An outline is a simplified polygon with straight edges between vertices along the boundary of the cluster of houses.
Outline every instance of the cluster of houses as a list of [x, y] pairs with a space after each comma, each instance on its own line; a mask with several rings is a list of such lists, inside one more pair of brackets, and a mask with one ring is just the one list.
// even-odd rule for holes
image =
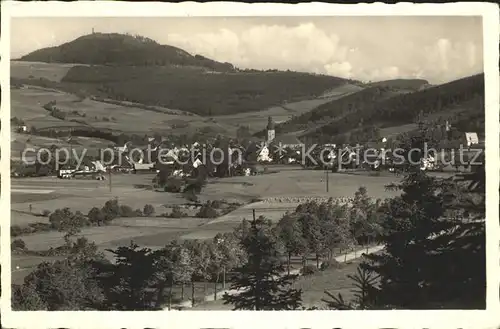
[[[111, 160], [104, 158], [99, 150], [97, 160], [87, 161], [82, 168], [65, 168], [59, 169], [58, 176], [62, 178], [68, 178], [76, 176], [87, 176], [99, 179], [105, 179], [102, 173], [111, 171], [118, 172], [154, 172], [167, 171], [169, 175], [181, 177], [190, 176], [200, 171], [205, 171], [207, 175], [219, 177], [242, 175], [251, 175], [261, 173], [264, 169], [263, 164], [300, 164], [306, 167], [318, 166], [318, 163], [311, 163], [310, 158], [323, 160], [319, 165], [325, 167], [325, 162], [333, 166], [341, 160], [347, 167], [364, 166], [355, 160], [359, 153], [357, 148], [349, 145], [338, 147], [334, 144], [327, 144], [318, 146], [310, 153], [310, 157], [304, 157], [303, 153], [309, 149], [309, 145], [305, 145], [293, 134], [288, 134], [277, 136], [273, 119], [269, 117], [264, 140], [254, 137], [243, 140], [226, 139], [222, 138], [207, 141], [203, 143], [195, 142], [190, 145], [176, 145], [164, 139], [149, 137], [146, 145], [136, 146], [129, 142], [114, 148]], [[466, 143], [469, 147], [481, 143], [476, 133], [466, 133], [464, 137]], [[369, 145], [372, 149], [383, 150], [386, 145], [387, 139], [383, 137], [380, 141], [374, 142]], [[370, 162], [371, 169], [378, 169], [381, 162], [379, 158], [382, 152], [378, 152]], [[426, 168], [432, 168], [432, 159], [426, 162]]]

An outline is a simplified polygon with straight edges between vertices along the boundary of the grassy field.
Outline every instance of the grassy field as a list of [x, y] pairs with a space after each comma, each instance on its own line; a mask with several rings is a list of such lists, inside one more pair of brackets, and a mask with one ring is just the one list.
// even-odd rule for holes
[[43, 78], [51, 81], [60, 82], [63, 77], [64, 77], [71, 67], [75, 66], [76, 64], [48, 63], [36, 62], [11, 61], [11, 76], [19, 78], [28, 79], [38, 79]]
[[[102, 207], [107, 200], [118, 198], [119, 203], [128, 205], [134, 209], [142, 209], [145, 204], [153, 204], [157, 214], [168, 212], [166, 206], [187, 202], [181, 195], [134, 188], [134, 184], [149, 184], [153, 175], [143, 175], [125, 174], [112, 176], [113, 187], [110, 193], [108, 181], [78, 180], [62, 180], [55, 178], [41, 178], [13, 179], [12, 188], [19, 192], [12, 193], [11, 225], [27, 225], [34, 222], [48, 222], [48, 217], [38, 217], [27, 213], [31, 204], [33, 213], [40, 213], [46, 210], [53, 211], [59, 208], [68, 207], [73, 211], [80, 211], [86, 214], [93, 206]], [[257, 216], [262, 215], [274, 221], [278, 221], [284, 212], [294, 210], [298, 203], [259, 202], [244, 206], [228, 214], [213, 220], [194, 218], [172, 219], [156, 217], [126, 218], [114, 220], [112, 225], [104, 227], [92, 227], [83, 230], [81, 234], [94, 241], [102, 248], [114, 247], [130, 243], [131, 239], [144, 246], [153, 247], [163, 246], [170, 240], [175, 238], [186, 239], [208, 239], [220, 232], [231, 232], [244, 218], [251, 219], [252, 209], [256, 209]], [[384, 186], [395, 180], [395, 176], [379, 177], [360, 175], [330, 174], [330, 191], [326, 194], [322, 171], [285, 170], [278, 173], [258, 176], [228, 178], [215, 180], [204, 189], [200, 196], [201, 201], [223, 199], [247, 203], [254, 198], [297, 196], [332, 197], [352, 196], [361, 185], [367, 186], [369, 195], [375, 197], [385, 197], [391, 195], [384, 191]], [[62, 232], [44, 232], [22, 237], [29, 249], [42, 250], [62, 244]], [[37, 194], [23, 193], [19, 191], [32, 192], [42, 188], [54, 190], [37, 200]], [[20, 195], [25, 195], [26, 200], [19, 200]], [[48, 199], [51, 194], [54, 198]]]

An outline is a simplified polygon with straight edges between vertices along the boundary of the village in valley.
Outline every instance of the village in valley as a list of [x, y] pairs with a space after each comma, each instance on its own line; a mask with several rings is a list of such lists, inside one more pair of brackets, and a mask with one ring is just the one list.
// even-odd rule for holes
[[[93, 31], [68, 42], [62, 47], [36, 49], [11, 61], [11, 221], [13, 308], [56, 310], [92, 309], [107, 310], [353, 309], [416, 308], [478, 308], [484, 303], [484, 269], [479, 271], [484, 261], [484, 189], [467, 189], [462, 181], [484, 182], [484, 74], [480, 72], [434, 84], [422, 79], [391, 79], [372, 82], [290, 71], [243, 69], [199, 55], [181, 55], [184, 50], [159, 44], [149, 38], [117, 33], [102, 33]], [[446, 266], [451, 248], [442, 252], [443, 261], [419, 259], [423, 268], [440, 263], [443, 277], [407, 278], [396, 270], [387, 274], [382, 256], [402, 247], [390, 237], [405, 221], [423, 239], [432, 234], [437, 221], [467, 262], [473, 258], [476, 271], [456, 271]], [[237, 298], [260, 285], [242, 286], [244, 279], [252, 279], [255, 245], [260, 241], [273, 257], [256, 267], [268, 268], [287, 300], [264, 305]], [[390, 295], [387, 281], [371, 278], [368, 269], [379, 275], [406, 280], [430, 280], [436, 292], [417, 295], [409, 283]], [[476, 232], [477, 249], [464, 251], [452, 227], [464, 224], [464, 232]], [[378, 286], [373, 301], [361, 300], [355, 290], [360, 279]], [[425, 146], [438, 151], [418, 155], [415, 164], [406, 158], [409, 149]], [[451, 190], [457, 198], [474, 198], [475, 208], [465, 209], [448, 199]], [[63, 288], [65, 277], [75, 278], [74, 293]], [[449, 292], [462, 285], [472, 297], [463, 302], [463, 294]], [[136, 282], [136, 295], [127, 297], [127, 283]], [[100, 53], [85, 54], [81, 49], [99, 49]], [[42, 287], [46, 277], [53, 284], [50, 289]], [[135, 265], [144, 268], [141, 276], [134, 271]], [[113, 48], [117, 44], [121, 47], [121, 56]]]

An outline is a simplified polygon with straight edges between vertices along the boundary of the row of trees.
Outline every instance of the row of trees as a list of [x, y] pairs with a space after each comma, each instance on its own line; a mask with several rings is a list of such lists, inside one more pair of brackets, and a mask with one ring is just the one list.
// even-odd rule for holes
[[115, 258], [112, 263], [98, 250], [96, 245], [82, 238], [70, 242], [67, 259], [51, 263], [44, 262], [25, 278], [23, 285], [13, 285], [13, 308], [21, 310], [83, 310], [87, 309], [108, 310], [134, 310], [161, 309], [167, 302], [171, 305], [174, 285], [182, 284], [182, 299], [184, 295], [184, 285], [190, 283], [192, 287], [192, 303], [195, 304], [195, 282], [208, 280], [216, 283], [223, 279], [223, 272], [233, 268], [244, 261], [245, 256], [233, 234], [220, 234], [212, 240], [206, 241], [187, 240], [182, 242], [173, 241], [157, 251], [140, 247], [134, 243], [108, 251]]
[[285, 215], [277, 225], [276, 231], [282, 243], [287, 256], [288, 270], [289, 272], [291, 256], [300, 256], [305, 267], [309, 254], [314, 254], [316, 261], [316, 267], [320, 268], [320, 260], [324, 258], [331, 260], [336, 250], [347, 252], [357, 245], [367, 245], [377, 241], [382, 231], [381, 223], [384, 203], [380, 200], [374, 202], [368, 197], [366, 188], [361, 187], [355, 194], [352, 204], [343, 204], [331, 201], [320, 203], [312, 201], [299, 205], [295, 212]]

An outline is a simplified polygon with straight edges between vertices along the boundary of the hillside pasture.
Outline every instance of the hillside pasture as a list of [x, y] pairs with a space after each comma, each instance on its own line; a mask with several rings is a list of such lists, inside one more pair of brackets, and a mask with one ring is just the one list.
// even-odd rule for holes
[[60, 82], [67, 73], [71, 67], [78, 65], [76, 64], [50, 63], [37, 62], [19, 61], [11, 61], [10, 66], [11, 66], [10, 73], [12, 77], [24, 79], [46, 79], [51, 81]]
[[58, 148], [67, 148], [65, 149], [73, 148], [79, 156], [83, 149], [92, 149], [105, 148], [113, 145], [115, 143], [103, 139], [86, 137], [75, 136], [71, 138], [71, 144], [69, 143], [68, 138], [54, 138], [35, 135], [12, 133], [11, 136], [11, 149], [12, 155], [16, 155], [27, 147], [31, 147], [36, 149], [43, 148], [50, 149], [50, 147], [54, 145]]
[[[173, 134], [193, 133], [200, 130], [211, 130], [215, 133], [221, 133], [234, 135], [236, 130], [235, 126], [228, 124], [216, 122], [194, 115], [188, 116], [178, 111], [157, 108], [157, 111], [146, 110], [140, 106], [136, 107], [129, 103], [123, 105], [93, 100], [88, 98], [82, 99], [67, 93], [29, 86], [12, 90], [12, 104], [11, 117], [16, 117], [25, 121], [28, 126], [33, 126], [38, 129], [98, 128], [106, 130], [110, 129], [117, 133], [125, 133], [146, 134], [156, 132]], [[67, 117], [63, 120], [54, 117], [42, 106], [53, 100], [57, 101], [55, 106], [66, 113]]]

